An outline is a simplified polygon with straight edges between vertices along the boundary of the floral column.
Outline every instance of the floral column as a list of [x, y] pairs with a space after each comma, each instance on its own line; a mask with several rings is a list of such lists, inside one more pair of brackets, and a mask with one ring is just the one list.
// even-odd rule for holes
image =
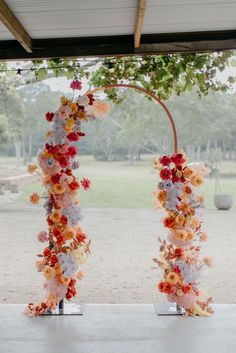
[[194, 194], [194, 188], [203, 184], [203, 175], [207, 172], [205, 167], [192, 168], [187, 165], [185, 156], [181, 154], [168, 155], [154, 161], [154, 167], [159, 173], [161, 181], [158, 185], [158, 189], [155, 193], [156, 199], [156, 203], [162, 207], [165, 211], [166, 215], [163, 220], [163, 225], [168, 230], [167, 240], [159, 240], [161, 244], [159, 258], [154, 260], [163, 271], [163, 277], [157, 286], [160, 292], [166, 294], [168, 301], [174, 302], [179, 306], [185, 309], [186, 315], [195, 316], [193, 315], [208, 316], [213, 312], [209, 305], [213, 298], [202, 300], [202, 293], [198, 287], [198, 282], [201, 271], [207, 266], [211, 266], [212, 261], [210, 257], [201, 258], [200, 254], [201, 250], [201, 243], [207, 240], [207, 234], [202, 231], [201, 222], [198, 218], [196, 213], [196, 209], [203, 205], [203, 198]]
[[[46, 192], [41, 196], [34, 192], [30, 198], [33, 204], [38, 203], [40, 199], [44, 199], [44, 207], [46, 212], [47, 230], [41, 231], [38, 235], [38, 241], [47, 244], [38, 256], [36, 264], [38, 271], [43, 273], [45, 281], [44, 286], [46, 293], [45, 300], [37, 304], [30, 303], [25, 312], [33, 316], [42, 314], [47, 310], [55, 309], [60, 301], [64, 298], [70, 300], [77, 294], [76, 283], [82, 279], [84, 275], [79, 266], [87, 260], [90, 242], [80, 224], [82, 216], [78, 194], [78, 190], [82, 189], [87, 190], [90, 186], [90, 181], [85, 178], [77, 178], [74, 172], [80, 165], [75, 159], [78, 153], [78, 147], [74, 145], [86, 135], [81, 130], [81, 122], [100, 117], [108, 112], [108, 107], [105, 103], [97, 101], [91, 93], [79, 97], [73, 101], [65, 97], [61, 97], [61, 104], [57, 112], [47, 112], [45, 117], [51, 127], [46, 135], [45, 145], [38, 155], [38, 165], [31, 164], [28, 168], [29, 173], [39, 173]], [[72, 90], [81, 90], [81, 82], [75, 79], [71, 84]]]

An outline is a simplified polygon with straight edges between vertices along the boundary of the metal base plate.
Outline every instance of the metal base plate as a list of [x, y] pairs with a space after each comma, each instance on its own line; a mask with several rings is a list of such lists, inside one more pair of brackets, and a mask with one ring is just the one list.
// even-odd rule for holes
[[85, 305], [81, 304], [80, 305], [76, 304], [64, 304], [64, 305], [63, 309], [59, 309], [59, 307], [58, 307], [54, 310], [50, 311], [46, 311], [43, 315], [49, 316], [56, 315], [80, 315], [80, 316], [84, 314]]
[[160, 316], [181, 316], [185, 314], [185, 310], [183, 308], [177, 307], [175, 303], [165, 303], [163, 304], [154, 304], [156, 311], [157, 315]]

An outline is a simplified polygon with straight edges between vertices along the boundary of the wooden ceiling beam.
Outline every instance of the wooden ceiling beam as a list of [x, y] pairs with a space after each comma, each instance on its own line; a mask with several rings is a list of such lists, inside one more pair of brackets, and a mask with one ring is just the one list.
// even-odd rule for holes
[[26, 51], [28, 53], [32, 53], [32, 44], [30, 36], [11, 10], [3, 0], [0, 0], [0, 20], [7, 28], [12, 34], [15, 38], [22, 46]]
[[135, 24], [134, 33], [134, 46], [135, 48], [139, 48], [140, 46], [140, 42], [142, 31], [143, 24], [144, 20], [145, 12], [147, 1], [148, 0], [138, 0], [138, 4], [137, 8]]

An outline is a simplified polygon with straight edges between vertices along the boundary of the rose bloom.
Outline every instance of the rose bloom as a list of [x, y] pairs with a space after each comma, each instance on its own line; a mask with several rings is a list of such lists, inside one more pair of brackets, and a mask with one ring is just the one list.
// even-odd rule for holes
[[52, 230], [52, 232], [53, 236], [57, 238], [58, 237], [62, 234], [62, 231], [60, 227], [54, 227]]
[[67, 148], [66, 155], [67, 156], [71, 158], [74, 158], [76, 156], [77, 152], [77, 148], [74, 146], [70, 146]]
[[186, 167], [185, 169], [184, 167], [183, 174], [185, 178], [190, 179], [193, 174], [193, 170], [189, 167]]
[[80, 242], [84, 242], [87, 238], [85, 233], [80, 232], [78, 233], [77, 233], [76, 237], [79, 243]]
[[66, 191], [65, 190], [61, 184], [58, 183], [54, 185], [53, 188], [56, 194], [62, 194]]
[[189, 285], [183, 285], [182, 287], [182, 291], [185, 293], [190, 293], [192, 289], [193, 288]]
[[33, 174], [37, 169], [38, 168], [37, 165], [33, 164], [29, 164], [27, 169], [28, 171], [28, 173]]
[[162, 203], [166, 202], [166, 198], [167, 196], [166, 191], [162, 190], [157, 193], [157, 198], [160, 203]]
[[30, 197], [30, 202], [34, 204], [38, 204], [40, 199], [40, 197], [37, 193], [33, 193]]
[[78, 141], [80, 137], [78, 133], [76, 132], [70, 132], [67, 136], [68, 140], [70, 141], [74, 141], [74, 142]]
[[61, 167], [64, 168], [68, 167], [70, 164], [70, 163], [66, 157], [64, 156], [62, 156], [58, 158], [58, 161]]
[[174, 224], [175, 226], [175, 222], [174, 218], [168, 217], [164, 219], [163, 222], [164, 227], [171, 228], [173, 228]]
[[158, 288], [160, 292], [164, 292], [165, 284], [166, 283], [162, 281], [158, 284]]
[[181, 215], [177, 215], [179, 216], [176, 216], [175, 221], [175, 225], [180, 227], [184, 225], [185, 221], [185, 216]]
[[60, 223], [64, 225], [66, 225], [68, 221], [66, 216], [62, 215], [60, 219]]
[[91, 182], [88, 180], [90, 179], [84, 178], [81, 180], [81, 183], [84, 189], [85, 190], [89, 189]]
[[174, 252], [174, 256], [177, 258], [183, 258], [185, 254], [184, 250], [181, 248], [176, 248]]
[[183, 230], [179, 229], [181, 230], [176, 230], [174, 233], [174, 237], [179, 241], [185, 241], [187, 237], [187, 232], [184, 230]]
[[183, 165], [186, 161], [183, 156], [183, 154], [179, 153], [177, 154], [173, 154], [171, 157], [171, 161], [177, 165]]
[[61, 217], [61, 216], [60, 212], [56, 211], [55, 211], [50, 215], [50, 219], [54, 222], [58, 223]]
[[170, 156], [164, 156], [160, 158], [159, 161], [163, 166], [169, 166], [170, 162], [171, 164], [171, 160]]
[[49, 260], [53, 266], [54, 265], [57, 263], [58, 263], [58, 259], [56, 254], [54, 253], [50, 256]]
[[188, 240], [192, 241], [194, 238], [194, 231], [190, 229], [188, 230], [187, 231], [187, 235], [186, 240]]
[[55, 275], [55, 271], [53, 267], [46, 266], [43, 270], [43, 274], [45, 278], [49, 280], [50, 279], [54, 277]]
[[72, 228], [68, 228], [63, 234], [64, 239], [66, 240], [70, 240], [74, 238], [76, 234], [75, 230]]
[[203, 178], [199, 175], [193, 175], [190, 180], [191, 180], [191, 182], [194, 186], [198, 187], [198, 186], [202, 185], [203, 181]]
[[184, 185], [183, 188], [183, 193], [186, 194], [187, 198], [192, 192], [192, 190], [190, 186], [186, 185]]
[[175, 272], [172, 272], [168, 273], [168, 274], [166, 278], [167, 282], [168, 282], [174, 285], [178, 283], [179, 279], [179, 277], [177, 273]]
[[72, 191], [76, 190], [80, 188], [80, 184], [75, 180], [73, 182], [69, 184], [69, 186]]
[[46, 247], [43, 252], [44, 257], [47, 257], [51, 255], [51, 250], [47, 247]]
[[164, 293], [168, 294], [172, 294], [174, 291], [174, 289], [171, 283], [167, 282], [166, 281], [164, 288]]
[[172, 174], [171, 170], [167, 168], [165, 168], [160, 171], [160, 176], [162, 180], [167, 180], [171, 178]]

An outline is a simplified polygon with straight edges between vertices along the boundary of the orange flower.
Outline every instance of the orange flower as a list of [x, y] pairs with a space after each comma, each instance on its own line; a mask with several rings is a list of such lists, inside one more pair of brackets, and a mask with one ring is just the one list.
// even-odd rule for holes
[[184, 177], [188, 179], [192, 176], [193, 172], [193, 171], [190, 167], [186, 167], [183, 171], [183, 173]]
[[66, 240], [70, 240], [74, 238], [76, 234], [75, 230], [72, 228], [68, 228], [63, 234], [64, 239]]
[[194, 186], [198, 187], [199, 186], [203, 183], [203, 178], [199, 175], [193, 175], [190, 180], [191, 180], [191, 182]]
[[190, 285], [183, 285], [182, 287], [182, 291], [185, 293], [189, 293], [191, 290], [192, 289]]
[[175, 238], [180, 241], [185, 241], [187, 237], [187, 232], [184, 230], [178, 229], [180, 230], [176, 230], [174, 233]]
[[183, 196], [181, 197], [185, 198], [189, 197], [189, 196], [192, 192], [192, 190], [190, 186], [186, 185], [184, 185], [183, 188]]
[[76, 114], [78, 110], [78, 108], [77, 104], [70, 102], [69, 101], [68, 105], [71, 109], [72, 110], [72, 114]]
[[33, 174], [37, 169], [38, 168], [37, 165], [33, 164], [29, 164], [28, 167], [28, 173]]
[[181, 215], [178, 215], [175, 219], [175, 225], [178, 227], [180, 227], [184, 225], [185, 221], [185, 216]]
[[192, 241], [194, 237], [194, 233], [193, 230], [189, 230], [188, 229], [187, 234], [186, 240], [188, 240]]
[[166, 281], [164, 288], [164, 292], [167, 294], [172, 294], [174, 291], [174, 289], [171, 283], [167, 282]]
[[58, 194], [62, 194], [66, 191], [65, 190], [59, 183], [55, 184], [54, 183], [53, 189], [54, 187], [54, 191]]
[[61, 215], [59, 211], [55, 211], [50, 215], [50, 219], [54, 222], [58, 223], [61, 217]]
[[179, 279], [179, 277], [177, 273], [175, 272], [172, 272], [168, 273], [168, 274], [166, 278], [167, 282], [168, 282], [174, 285], [178, 283]]
[[181, 204], [181, 210], [186, 214], [191, 214], [192, 210], [192, 209], [189, 205], [189, 204], [184, 202], [184, 203]]
[[60, 276], [62, 274], [62, 270], [60, 264], [58, 263], [56, 263], [54, 267], [55, 273], [55, 275]]
[[34, 204], [38, 204], [40, 199], [40, 197], [37, 193], [33, 193], [30, 197], [30, 202]]
[[166, 198], [167, 196], [166, 191], [162, 190], [158, 192], [157, 197], [158, 201], [161, 203], [162, 203], [166, 202]]
[[181, 248], [176, 248], [174, 252], [174, 256], [177, 258], [183, 258], [185, 254], [184, 250]]
[[46, 266], [43, 270], [43, 274], [45, 278], [49, 280], [50, 279], [54, 277], [55, 275], [55, 271], [53, 267]]
[[68, 286], [69, 282], [70, 282], [70, 278], [68, 278], [65, 276], [61, 275], [58, 279], [61, 283], [63, 286]]

